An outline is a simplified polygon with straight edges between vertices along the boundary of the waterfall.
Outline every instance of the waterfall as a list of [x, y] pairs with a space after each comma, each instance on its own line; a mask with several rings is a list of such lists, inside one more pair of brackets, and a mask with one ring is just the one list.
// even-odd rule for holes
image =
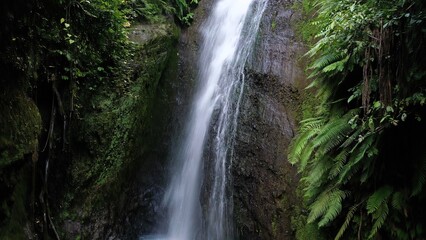
[[[233, 146], [236, 133], [239, 108], [244, 86], [244, 67], [254, 43], [259, 26], [261, 17], [267, 4], [267, 0], [217, 0], [209, 18], [202, 26], [203, 43], [200, 57], [198, 77], [198, 88], [180, 148], [173, 158], [177, 165], [170, 183], [164, 197], [164, 203], [168, 210], [168, 231], [166, 239], [175, 240], [190, 240], [199, 239], [220, 240], [233, 239], [232, 214], [232, 192], [230, 184], [230, 171]], [[206, 205], [206, 209], [203, 213], [200, 201], [201, 188], [205, 174], [212, 182], [203, 185], [209, 186], [207, 192], [209, 196]], [[209, 172], [203, 173], [204, 165], [203, 160], [206, 142], [209, 142]]]

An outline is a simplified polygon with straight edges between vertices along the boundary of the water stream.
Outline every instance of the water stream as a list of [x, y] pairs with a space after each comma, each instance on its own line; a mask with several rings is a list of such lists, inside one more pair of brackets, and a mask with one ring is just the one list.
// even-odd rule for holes
[[[168, 211], [168, 224], [167, 234], [161, 238], [172, 240], [191, 240], [200, 239], [219, 240], [234, 239], [232, 212], [232, 194], [230, 172], [234, 141], [237, 128], [240, 102], [244, 87], [244, 67], [254, 43], [262, 15], [268, 0], [217, 0], [207, 20], [202, 26], [203, 43], [200, 55], [197, 92], [194, 98], [191, 113], [188, 119], [183, 140], [178, 151], [173, 159], [177, 164], [164, 198], [164, 203]], [[200, 201], [203, 186], [209, 186], [207, 190], [208, 199], [203, 202], [204, 212]], [[209, 167], [204, 174], [204, 161], [208, 154]], [[211, 182], [202, 184], [207, 175]], [[207, 144], [209, 141], [209, 149], [205, 149]]]

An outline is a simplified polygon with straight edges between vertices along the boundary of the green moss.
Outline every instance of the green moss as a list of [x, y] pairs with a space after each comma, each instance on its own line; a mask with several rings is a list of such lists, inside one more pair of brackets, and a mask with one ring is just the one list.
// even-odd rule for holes
[[274, 215], [273, 218], [271, 225], [272, 227], [272, 232], [273, 236], [276, 236], [277, 232], [277, 226], [278, 228], [277, 223], [278, 225], [277, 220], [277, 215]]
[[38, 143], [37, 139], [41, 129], [41, 118], [38, 110], [34, 103], [22, 93], [18, 91], [13, 91], [9, 92], [4, 92], [0, 100], [0, 161], [0, 168], [4, 167], [18, 160], [22, 159], [24, 155], [35, 151]]
[[101, 96], [94, 101], [101, 113], [91, 114], [85, 123], [90, 133], [97, 131], [95, 137], [100, 137], [100, 141], [95, 139], [93, 141], [99, 141], [95, 149], [98, 161], [94, 168], [90, 169], [89, 176], [96, 172], [100, 173], [96, 178], [96, 185], [103, 185], [117, 178], [124, 162], [128, 162], [132, 155], [129, 151], [134, 143], [136, 136], [132, 136], [131, 130], [135, 128], [144, 129], [149, 116], [147, 116], [149, 107], [153, 104], [154, 96], [156, 92], [158, 83], [167, 62], [170, 52], [167, 50], [173, 48], [169, 33], [171, 29], [167, 31], [163, 33], [152, 40], [135, 47], [136, 52], [136, 58], [132, 64], [137, 63], [133, 72], [134, 79], [128, 79], [131, 84], [123, 95], [116, 99], [110, 96]]
[[[294, 207], [293, 212], [291, 219], [291, 223], [292, 229], [295, 233], [295, 238], [298, 240], [324, 240], [328, 239], [315, 223], [307, 223], [308, 213], [306, 204], [302, 203], [299, 205]], [[298, 197], [302, 195], [303, 184], [299, 184], [296, 193]]]
[[152, 25], [136, 27], [134, 31], [149, 32], [149, 39], [145, 39], [145, 35], [139, 35], [140, 39], [132, 47], [132, 53], [133, 59], [127, 61], [123, 66], [123, 71], [110, 81], [99, 82], [95, 85], [85, 86], [80, 91], [81, 98], [77, 100], [81, 106], [79, 113], [80, 119], [73, 132], [75, 146], [73, 150], [73, 158], [70, 175], [71, 179], [69, 190], [60, 214], [62, 219], [78, 218], [71, 212], [81, 212], [79, 219], [84, 219], [92, 216], [94, 212], [102, 212], [106, 206], [105, 199], [108, 199], [109, 204], [118, 200], [130, 175], [125, 171], [131, 167], [150, 142], [144, 142], [151, 116], [160, 81], [167, 70], [170, 59], [176, 58], [175, 46], [179, 32], [175, 26], [163, 24], [155, 29]]
[[307, 223], [307, 215], [302, 210], [302, 208], [298, 207], [295, 212], [298, 214], [293, 215], [291, 219], [292, 229], [294, 232], [295, 230], [295, 236], [297, 240], [313, 240], [311, 239], [320, 240], [325, 240], [324, 236], [320, 235], [322, 234], [319, 229], [317, 225], [309, 223]]
[[271, 24], [271, 27], [272, 31], [276, 31], [275, 30], [277, 26], [277, 24], [275, 20], [273, 20]]

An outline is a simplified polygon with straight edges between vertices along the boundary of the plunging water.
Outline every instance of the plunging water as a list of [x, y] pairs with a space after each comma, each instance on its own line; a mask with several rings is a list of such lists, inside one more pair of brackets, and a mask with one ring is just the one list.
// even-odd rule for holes
[[[240, 102], [243, 91], [244, 81], [244, 66], [253, 44], [267, 0], [219, 0], [215, 5], [208, 20], [202, 27], [203, 41], [201, 52], [198, 79], [199, 86], [185, 131], [185, 137], [174, 159], [178, 165], [164, 198], [169, 214], [168, 231], [166, 239], [181, 240], [206, 239], [217, 240], [233, 239], [232, 216], [232, 191], [230, 191], [230, 168], [234, 138], [236, 133]], [[209, 197], [205, 212], [201, 211], [200, 194], [204, 175], [203, 170], [203, 159], [206, 140], [211, 132], [211, 146], [209, 158], [212, 162], [210, 172], [205, 174], [211, 176], [212, 182], [207, 184]]]

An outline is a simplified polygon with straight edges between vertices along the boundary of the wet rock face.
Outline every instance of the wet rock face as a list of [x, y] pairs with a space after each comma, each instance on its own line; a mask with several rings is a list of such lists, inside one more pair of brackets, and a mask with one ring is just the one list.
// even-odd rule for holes
[[263, 17], [255, 48], [246, 67], [246, 83], [242, 103], [235, 149], [235, 155], [233, 160], [234, 210], [236, 229], [240, 239], [294, 239], [290, 223], [293, 207], [298, 204], [295, 191], [298, 182], [295, 168], [288, 163], [286, 155], [288, 146], [294, 134], [295, 124], [294, 116], [298, 105], [298, 87], [304, 78], [302, 70], [298, 65], [297, 60], [302, 50], [301, 44], [296, 40], [293, 25], [298, 16], [291, 8], [292, 1], [280, 0], [270, 1]]
[[296, 40], [295, 33], [295, 24], [300, 16], [293, 9], [294, 0], [269, 0], [268, 6], [263, 16], [255, 47], [254, 52], [249, 59], [247, 64], [249, 68], [258, 73], [276, 77], [281, 84], [288, 85], [293, 85], [303, 77], [303, 71], [297, 64], [297, 59], [300, 58], [300, 52], [302, 48], [302, 44]]
[[[269, 0], [268, 6], [263, 17], [253, 53], [250, 57], [246, 66], [245, 87], [241, 108], [233, 164], [233, 193], [235, 228], [237, 238], [250, 240], [259, 239], [265, 240], [272, 239], [294, 239], [290, 224], [292, 209], [298, 203], [295, 192], [297, 182], [296, 171], [288, 162], [286, 156], [287, 149], [291, 139], [294, 135], [295, 122], [294, 117], [298, 104], [298, 87], [304, 78], [302, 69], [298, 65], [297, 60], [302, 49], [301, 45], [296, 39], [293, 27], [298, 17], [291, 9], [293, 0]], [[184, 126], [193, 93], [196, 89], [195, 84], [199, 50], [202, 42], [200, 31], [202, 24], [207, 18], [215, 0], [202, 0], [196, 10], [194, 22], [189, 28], [182, 30], [179, 47], [179, 81], [172, 86], [176, 91], [176, 104], [173, 109], [175, 128], [180, 129]], [[203, 186], [208, 189], [208, 175]], [[207, 154], [205, 167], [209, 167]]]

